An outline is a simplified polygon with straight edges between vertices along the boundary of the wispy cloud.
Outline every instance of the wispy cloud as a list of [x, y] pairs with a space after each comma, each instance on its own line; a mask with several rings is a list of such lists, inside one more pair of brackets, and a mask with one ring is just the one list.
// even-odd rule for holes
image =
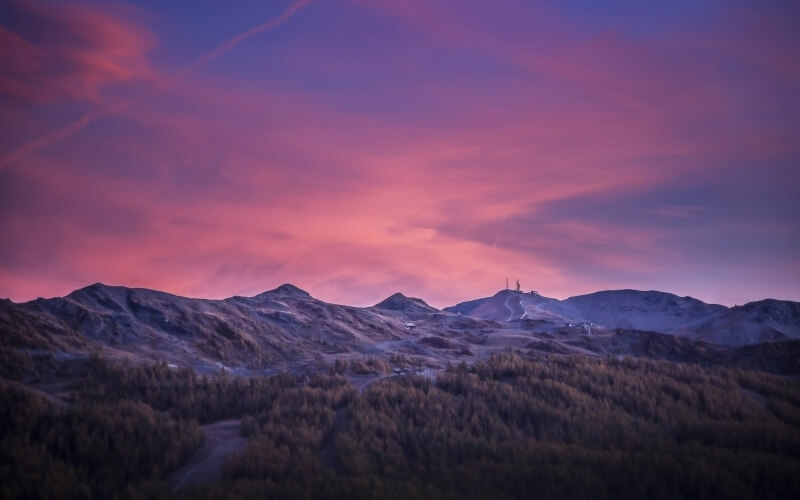
[[[790, 215], [798, 212], [798, 146], [791, 133], [800, 127], [794, 72], [784, 68], [792, 34], [769, 17], [737, 35], [739, 18], [722, 5], [706, 6], [710, 21], [699, 22], [693, 10], [670, 25], [652, 5], [651, 29], [629, 32], [641, 17], [582, 19], [563, 5], [533, 6], [528, 2], [319, 2], [296, 22], [285, 22], [307, 2], [294, 3], [281, 16], [227, 40], [169, 77], [159, 76], [134, 100], [115, 100], [104, 108], [103, 126], [46, 137], [13, 157], [0, 172], [0, 227], [14, 238], [0, 248], [0, 293], [17, 298], [67, 292], [90, 281], [107, 281], [211, 297], [258, 292], [289, 280], [328, 300], [367, 305], [398, 289], [441, 305], [494, 292], [508, 275], [544, 293], [561, 297], [608, 287], [659, 288], [721, 302], [743, 302], [743, 293], [800, 297], [798, 267], [800, 235]], [[75, 109], [53, 107], [22, 115], [19, 128], [30, 135]], [[281, 24], [273, 51], [243, 42]], [[159, 49], [176, 61], [187, 56], [166, 44]], [[219, 19], [218, 12], [192, 17], [194, 24]], [[96, 117], [91, 115], [74, 125], [80, 130]], [[203, 66], [203, 78], [189, 78]]]
[[689, 218], [696, 217], [712, 209], [706, 205], [668, 205], [652, 208], [650, 212], [661, 217], [674, 218]]
[[15, 100], [23, 105], [44, 104], [65, 100], [76, 100], [99, 104], [103, 102], [101, 91], [109, 85], [126, 82], [154, 82], [157, 74], [148, 60], [148, 54], [155, 46], [155, 38], [150, 31], [109, 11], [72, 4], [43, 4], [38, 2], [13, 0], [2, 7], [7, 19], [14, 23], [0, 27], [0, 60], [4, 69], [0, 74], [0, 96]]
[[[121, 113], [170, 89], [242, 42], [257, 35], [274, 28], [289, 20], [298, 11], [313, 1], [311, 0], [295, 0], [279, 16], [242, 33], [235, 35], [210, 51], [203, 54], [194, 62], [186, 66], [171, 77], [158, 80], [153, 89], [131, 99], [121, 100], [102, 107], [98, 110], [85, 114], [77, 120], [48, 134], [25, 143], [0, 159], [0, 168], [10, 165], [55, 142], [60, 141], [84, 129], [94, 121], [105, 116]], [[96, 61], [103, 65], [103, 70], [109, 75], [126, 79], [131, 77], [130, 71], [118, 64]], [[74, 10], [64, 11], [64, 17], [49, 19], [72, 27]], [[88, 63], [98, 59], [90, 54], [79, 52], [68, 56], [74, 60]], [[96, 19], [96, 13], [86, 8], [79, 11], [90, 19]], [[106, 26], [102, 33], [117, 33], [115, 29]], [[30, 50], [30, 46], [20, 43], [14, 44], [24, 50]], [[43, 13], [44, 9], [31, 9], [30, 12]], [[14, 85], [7, 85], [8, 91], [13, 91]], [[18, 57], [17, 53], [7, 55], [12, 58]], [[100, 21], [109, 19], [104, 17]], [[43, 22], [39, 19], [34, 22]]]

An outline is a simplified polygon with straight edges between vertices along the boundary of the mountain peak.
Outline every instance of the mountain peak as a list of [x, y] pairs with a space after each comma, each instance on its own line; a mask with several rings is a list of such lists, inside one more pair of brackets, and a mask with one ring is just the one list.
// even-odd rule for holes
[[415, 312], [431, 312], [437, 310], [422, 300], [418, 298], [408, 297], [403, 294], [398, 292], [388, 297], [373, 307], [377, 308], [396, 311]]
[[99, 290], [107, 288], [109, 288], [109, 285], [107, 285], [101, 282], [97, 282], [86, 286], [85, 287], [74, 290], [72, 293], [83, 291], [92, 291]]
[[270, 294], [271, 295], [277, 295], [287, 297], [310, 297], [310, 294], [296, 286], [289, 283], [285, 283], [274, 289], [259, 294], [259, 296]]
[[100, 294], [104, 292], [108, 293], [109, 291], [121, 287], [113, 287], [100, 282], [98, 282], [75, 290], [71, 292], [66, 296], [74, 298], [82, 297], [93, 296]]

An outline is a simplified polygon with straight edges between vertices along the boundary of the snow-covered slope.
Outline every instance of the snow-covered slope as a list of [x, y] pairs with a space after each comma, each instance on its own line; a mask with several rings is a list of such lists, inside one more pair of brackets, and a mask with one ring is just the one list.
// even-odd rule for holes
[[626, 329], [666, 333], [717, 344], [740, 346], [762, 342], [800, 339], [800, 303], [770, 299], [732, 308], [714, 304], [708, 304], [691, 297], [680, 297], [666, 292], [627, 290], [598, 291], [597, 292], [561, 300], [506, 290], [499, 292], [493, 296], [462, 303], [444, 309], [477, 319], [501, 321], [513, 321], [521, 319], [536, 319], [554, 322], [575, 323], [591, 323], [610, 329]]
[[646, 331], [667, 332], [679, 326], [727, 309], [723, 306], [707, 304], [691, 297], [680, 297], [666, 292], [627, 290], [602, 291], [580, 296], [571, 297], [565, 300], [551, 303], [546, 306], [550, 311], [575, 321], [591, 322], [611, 328], [627, 328]]
[[555, 303], [559, 300], [537, 295], [527, 294], [509, 290], [503, 290], [490, 297], [464, 302], [444, 309], [444, 311], [453, 312], [477, 319], [500, 321], [513, 321], [523, 319], [542, 319], [562, 322], [566, 319], [548, 309], [549, 304]]
[[800, 339], [800, 303], [767, 299], [719, 311], [714, 314], [675, 328], [671, 333], [693, 339], [729, 345], [748, 345], [762, 342]]

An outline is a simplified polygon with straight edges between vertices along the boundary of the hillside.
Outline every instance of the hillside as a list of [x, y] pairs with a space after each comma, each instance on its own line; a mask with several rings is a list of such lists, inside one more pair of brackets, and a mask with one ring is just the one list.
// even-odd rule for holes
[[744, 346], [761, 342], [800, 339], [800, 303], [770, 299], [732, 308], [714, 304], [707, 304], [697, 299], [656, 291], [618, 290], [597, 292], [561, 300], [504, 290], [491, 297], [464, 302], [444, 309], [474, 318], [501, 321], [514, 321], [522, 319], [537, 319], [554, 323], [593, 325], [597, 328], [638, 330], [665, 333], [725, 346]]
[[724, 310], [725, 306], [708, 304], [691, 297], [679, 297], [673, 294], [655, 291], [617, 290], [613, 291], [602, 291], [574, 297], [548, 305], [549, 309], [575, 321], [586, 321], [603, 325], [612, 328], [625, 328], [663, 332], [669, 331], [679, 326]]
[[475, 318], [498, 321], [512, 321], [522, 319], [523, 317], [531, 319], [543, 319], [562, 322], [566, 319], [550, 312], [545, 305], [558, 300], [536, 295], [525, 294], [509, 290], [502, 290], [491, 297], [464, 302], [443, 310]]
[[671, 333], [693, 339], [730, 345], [746, 345], [764, 342], [776, 342], [800, 339], [800, 303], [768, 299], [718, 311], [713, 314], [675, 328]]
[[0, 471], [3, 499], [60, 498], [79, 491], [85, 498], [363, 498], [367, 499], [442, 498], [535, 498], [752, 498], [777, 499], [797, 498], [800, 487], [800, 420], [800, 382], [785, 377], [739, 369], [645, 360], [552, 355], [543, 360], [504, 352], [479, 363], [453, 365], [433, 377], [410, 375], [383, 378], [359, 392], [340, 374], [197, 377], [191, 370], [175, 370], [160, 362], [126, 366], [95, 358], [71, 387], [73, 403], [54, 406], [20, 384], [0, 380], [0, 451], [5, 459]]
[[[606, 291], [562, 300], [505, 290], [490, 297], [471, 301], [439, 311], [419, 299], [397, 293], [371, 307], [354, 307], [325, 303], [289, 283], [251, 297], [236, 296], [221, 300], [189, 298], [153, 290], [95, 284], [75, 291], [66, 296], [15, 304], [7, 300], [0, 302], [0, 357], [6, 377], [34, 371], [37, 363], [88, 357], [94, 351], [110, 359], [140, 361], [163, 360], [172, 365], [211, 374], [223, 369], [238, 374], [272, 373], [283, 370], [295, 373], [323, 372], [339, 361], [352, 366], [357, 375], [416, 366], [439, 371], [451, 363], [474, 363], [511, 348], [538, 356], [550, 353], [575, 354], [597, 357], [632, 356], [716, 364], [735, 364], [793, 373], [798, 367], [788, 361], [797, 352], [799, 344], [786, 342], [800, 339], [799, 304], [772, 300], [728, 308], [662, 292]], [[746, 347], [759, 345], [788, 343], [784, 347], [738, 352]], [[416, 328], [404, 328], [410, 320]]]
[[[799, 304], [768, 300], [730, 309], [658, 292], [604, 292], [562, 300], [507, 291], [441, 311], [399, 293], [366, 308], [329, 304], [290, 284], [252, 296], [215, 300], [188, 298], [152, 290], [95, 284], [62, 297], [22, 303], [0, 301], [0, 407], [0, 441], [13, 467], [0, 468], [4, 492], [15, 498], [58, 497], [58, 487], [23, 473], [31, 463], [61, 484], [108, 499], [123, 490], [132, 497], [315, 497], [364, 496], [375, 488], [365, 477], [385, 486], [378, 498], [439, 496], [454, 484], [465, 484], [458, 498], [485, 498], [505, 486], [510, 496], [524, 498], [543, 481], [553, 499], [568, 491], [593, 492], [615, 497], [623, 491], [670, 491], [671, 495], [708, 490], [696, 475], [677, 485], [671, 474], [705, 469], [745, 491], [766, 492], [762, 478], [775, 478], [774, 498], [796, 489], [796, 431], [799, 402], [795, 378], [800, 372], [800, 340], [792, 340]], [[610, 328], [593, 321], [644, 327], [694, 318], [684, 332], [662, 333], [634, 328]], [[668, 479], [636, 476], [643, 464]], [[472, 480], [483, 470], [493, 480]], [[742, 473], [759, 466], [758, 477]], [[729, 345], [706, 341], [725, 338]]]
[[[94, 284], [61, 298], [43, 299], [17, 305], [6, 305], [8, 310], [34, 325], [26, 328], [40, 331], [44, 325], [58, 332], [57, 339], [82, 339], [84, 343], [107, 348], [110, 355], [136, 354], [151, 358], [164, 358], [174, 362], [199, 368], [215, 369], [221, 364], [252, 369], [296, 366], [311, 362], [312, 353], [346, 352], [378, 341], [397, 338], [403, 326], [395, 319], [367, 309], [328, 304], [291, 285], [285, 285], [252, 297], [236, 297], [220, 300], [186, 298], [152, 290]], [[64, 347], [35, 336], [35, 347]], [[15, 331], [10, 319], [3, 326], [9, 331]]]

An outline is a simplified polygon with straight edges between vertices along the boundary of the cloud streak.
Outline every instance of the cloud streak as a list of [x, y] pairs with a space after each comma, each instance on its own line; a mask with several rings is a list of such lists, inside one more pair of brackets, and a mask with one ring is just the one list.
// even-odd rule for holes
[[242, 42], [257, 35], [279, 26], [293, 17], [295, 13], [312, 2], [312, 0], [295, 0], [279, 16], [242, 33], [235, 35], [212, 50], [202, 55], [193, 63], [186, 66], [173, 76], [156, 84], [154, 89], [132, 99], [122, 100], [93, 112], [85, 114], [77, 120], [48, 134], [25, 143], [0, 159], [0, 169], [24, 159], [29, 155], [46, 147], [55, 142], [63, 140], [79, 132], [98, 119], [106, 116], [119, 114], [129, 109], [161, 94], [168, 91], [200, 69], [206, 66]]

